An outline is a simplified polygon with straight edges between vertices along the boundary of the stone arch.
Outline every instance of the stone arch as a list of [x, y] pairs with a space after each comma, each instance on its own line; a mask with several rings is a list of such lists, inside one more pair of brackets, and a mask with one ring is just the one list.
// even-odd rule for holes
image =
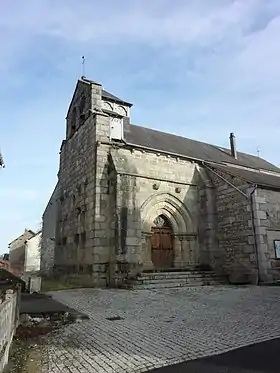
[[107, 110], [113, 111], [113, 105], [110, 103], [106, 101], [103, 101], [103, 108]]
[[116, 110], [119, 114], [123, 116], [127, 116], [127, 111], [124, 106], [118, 105], [120, 106], [117, 106]]
[[150, 197], [142, 204], [141, 208], [141, 212], [142, 232], [150, 232], [154, 221], [159, 215], [163, 215], [169, 220], [173, 230], [174, 234], [191, 234], [195, 233], [195, 228], [190, 214], [187, 208], [182, 201], [177, 198], [171, 194], [167, 193], [156, 193]]

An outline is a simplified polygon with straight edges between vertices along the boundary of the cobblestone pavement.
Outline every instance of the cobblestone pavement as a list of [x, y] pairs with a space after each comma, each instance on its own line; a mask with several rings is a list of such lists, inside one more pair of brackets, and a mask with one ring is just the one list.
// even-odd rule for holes
[[[90, 320], [70, 325], [49, 337], [44, 359], [44, 373], [66, 372], [79, 373], [143, 372], [155, 368], [201, 357], [218, 354], [239, 347], [274, 338], [280, 337], [280, 320], [279, 316], [280, 296], [280, 288], [276, 287], [200, 287], [150, 291], [104, 290], [86, 289], [62, 291], [53, 293], [55, 299], [88, 315]], [[109, 318], [122, 318], [116, 320]]]

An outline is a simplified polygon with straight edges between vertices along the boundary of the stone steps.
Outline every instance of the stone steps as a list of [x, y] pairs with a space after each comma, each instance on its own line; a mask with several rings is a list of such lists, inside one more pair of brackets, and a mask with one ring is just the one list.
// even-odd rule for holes
[[192, 271], [188, 272], [162, 272], [148, 273], [150, 274], [143, 273], [139, 276], [138, 277], [139, 280], [152, 280], [171, 279], [180, 279], [178, 278], [185, 279], [192, 279], [211, 278], [216, 275], [215, 274], [214, 272], [207, 272]]
[[132, 289], [151, 289], [174, 288], [194, 286], [203, 286], [216, 285], [227, 284], [228, 282], [226, 278], [221, 276], [217, 276], [214, 272], [187, 271], [185, 272], [163, 272], [147, 273], [143, 273], [136, 278], [128, 280], [128, 282], [126, 287]]

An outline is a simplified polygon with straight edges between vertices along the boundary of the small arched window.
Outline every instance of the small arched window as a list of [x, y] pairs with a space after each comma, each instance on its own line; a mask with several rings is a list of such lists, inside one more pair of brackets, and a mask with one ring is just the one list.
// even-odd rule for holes
[[82, 125], [85, 121], [86, 116], [85, 113], [85, 107], [86, 99], [84, 95], [83, 95], [80, 100], [79, 109], [79, 124]]
[[123, 116], [127, 116], [127, 112], [125, 108], [122, 106], [118, 106], [116, 110], [119, 114]]
[[77, 111], [76, 107], [74, 107], [71, 114], [71, 124], [70, 122], [71, 128], [71, 134], [73, 134], [75, 132], [76, 128], [77, 112]]
[[107, 110], [113, 111], [113, 106], [108, 102], [103, 101], [102, 104], [103, 108]]
[[83, 95], [80, 100], [79, 108], [80, 114], [80, 115], [84, 113], [86, 99], [84, 95]]

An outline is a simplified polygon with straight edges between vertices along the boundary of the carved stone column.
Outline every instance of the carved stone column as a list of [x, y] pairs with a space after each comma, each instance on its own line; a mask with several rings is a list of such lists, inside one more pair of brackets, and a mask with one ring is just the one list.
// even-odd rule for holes
[[182, 249], [183, 239], [181, 235], [174, 235], [173, 247], [174, 253], [174, 264], [173, 262], [174, 268], [182, 268], [183, 266]]
[[184, 234], [180, 236], [182, 252], [182, 267], [187, 268], [191, 268], [198, 264], [198, 256], [199, 256], [197, 244], [197, 238], [195, 234]]
[[143, 270], [150, 270], [154, 268], [151, 257], [151, 239], [152, 233], [148, 232], [141, 232], [142, 253], [143, 263]]

